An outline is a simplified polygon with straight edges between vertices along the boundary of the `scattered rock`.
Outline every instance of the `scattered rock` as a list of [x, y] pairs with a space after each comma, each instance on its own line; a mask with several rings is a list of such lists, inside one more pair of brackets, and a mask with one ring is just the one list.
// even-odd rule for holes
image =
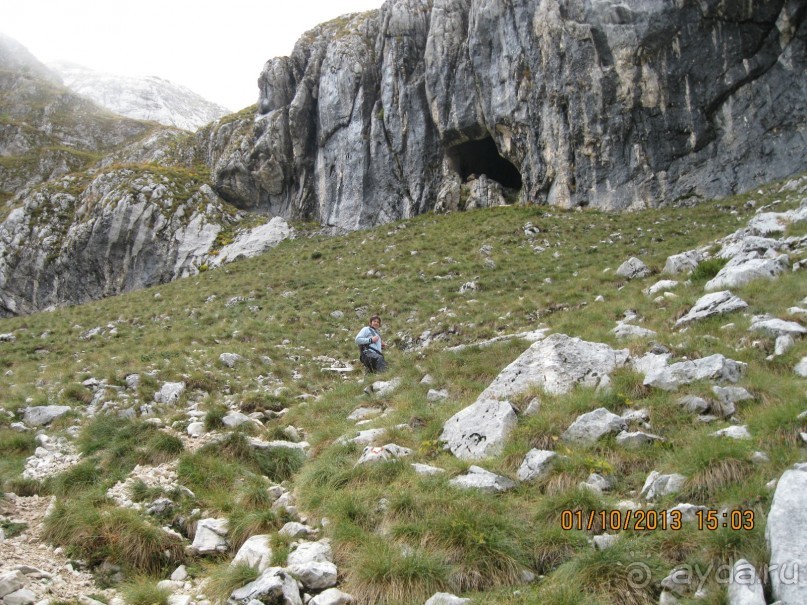
[[733, 426], [711, 433], [712, 436], [721, 437], [725, 437], [737, 440], [742, 440], [751, 439], [751, 435], [746, 426]]
[[728, 601], [729, 605], [765, 605], [766, 603], [762, 582], [758, 576], [756, 570], [753, 565], [743, 558], [734, 563], [731, 573], [731, 580], [728, 584]]
[[254, 600], [258, 600], [265, 603], [276, 602], [281, 602], [285, 605], [302, 605], [302, 602], [296, 580], [282, 568], [272, 567], [263, 571], [257, 579], [243, 587], [233, 591], [228, 601], [229, 605], [246, 604]]
[[420, 463], [412, 463], [411, 467], [412, 466], [417, 474], [422, 475], [430, 476], [444, 473], [446, 471], [444, 469], [437, 467]]
[[686, 481], [686, 477], [679, 474], [662, 474], [657, 471], [653, 471], [647, 478], [641, 491], [641, 496], [647, 500], [652, 501], [667, 495], [674, 494], [680, 492]]
[[49, 405], [47, 406], [36, 406], [23, 408], [24, 415], [23, 420], [27, 425], [35, 427], [48, 425], [56, 419], [66, 414], [72, 410], [69, 406], [63, 406]]
[[425, 605], [468, 605], [471, 603], [471, 599], [458, 597], [450, 593], [436, 593], [426, 601]]
[[192, 549], [197, 553], [201, 555], [225, 552], [228, 548], [227, 536], [228, 532], [228, 520], [225, 518], [218, 519], [212, 518], [198, 520], [195, 536], [192, 545]]
[[705, 285], [705, 291], [713, 291], [728, 288], [736, 288], [758, 279], [772, 279], [778, 276], [786, 270], [789, 264], [787, 255], [780, 255], [775, 258], [760, 258], [757, 252], [744, 255], [740, 255], [733, 258], [720, 270], [716, 276]]
[[787, 321], [766, 316], [762, 316], [753, 318], [749, 331], [758, 331], [775, 338], [788, 335], [795, 338], [802, 335], [807, 334], [807, 329], [796, 322]]
[[440, 390], [430, 389], [427, 394], [427, 401], [432, 402], [446, 400], [449, 396], [448, 390]]
[[662, 273], [675, 275], [676, 274], [692, 272], [703, 259], [703, 254], [697, 250], [693, 250], [670, 256], [667, 259]]
[[516, 483], [508, 478], [491, 472], [477, 466], [471, 466], [465, 475], [461, 475], [448, 482], [453, 486], [465, 489], [476, 489], [487, 492], [500, 493], [507, 491], [516, 487]]
[[770, 574], [773, 597], [787, 604], [807, 603], [807, 585], [804, 581], [792, 582], [793, 577], [803, 578], [805, 573], [805, 555], [804, 546], [807, 542], [807, 464], [797, 464], [782, 475], [777, 484], [770, 510], [768, 514], [765, 533], [770, 554], [769, 569], [777, 571]]
[[743, 309], [748, 307], [747, 303], [734, 295], [729, 291], [721, 291], [706, 295], [699, 299], [689, 311], [675, 323], [676, 327], [695, 321], [701, 320], [713, 316], [732, 312]]
[[408, 456], [412, 454], [412, 450], [393, 444], [388, 444], [381, 447], [373, 447], [369, 446], [365, 448], [359, 460], [357, 461], [356, 466], [367, 463], [392, 460], [397, 460], [398, 458]]
[[548, 475], [551, 471], [551, 469], [557, 456], [555, 451], [533, 449], [528, 452], [517, 473], [517, 476], [520, 481], [530, 481], [540, 479]]
[[616, 270], [616, 275], [630, 280], [647, 277], [651, 274], [650, 270], [642, 261], [634, 257], [632, 257], [625, 262]]
[[269, 568], [272, 564], [272, 548], [270, 544], [271, 535], [258, 535], [256, 536], [251, 536], [239, 549], [232, 561], [231, 565], [236, 565], [239, 563], [245, 563], [261, 572]]
[[311, 599], [308, 603], [308, 605], [350, 605], [354, 603], [353, 597], [349, 594], [341, 591], [335, 588], [329, 588]]
[[718, 353], [704, 358], [676, 363], [663, 368], [656, 368], [646, 373], [643, 385], [670, 391], [676, 390], [681, 386], [700, 380], [716, 380], [736, 383], [747, 368], [747, 364], [729, 359]]
[[439, 440], [446, 443], [446, 447], [457, 457], [464, 460], [477, 460], [500, 453], [509, 435], [517, 423], [517, 417], [509, 402], [479, 398], [477, 402], [455, 414], [444, 425]]
[[243, 356], [233, 353], [222, 353], [219, 357], [219, 361], [224, 365], [229, 368], [233, 368], [237, 364], [243, 360]]
[[579, 445], [592, 445], [601, 438], [609, 434], [614, 434], [627, 430], [627, 423], [622, 417], [614, 414], [605, 408], [599, 408], [578, 417], [575, 421], [561, 436], [563, 440]]
[[592, 387], [598, 386], [602, 378], [628, 362], [630, 356], [627, 349], [614, 350], [606, 344], [589, 342], [562, 334], [553, 334], [545, 339], [534, 343], [520, 356], [503, 370], [478, 398], [505, 400], [518, 395], [533, 387], [539, 387], [551, 394], [566, 394], [577, 384]]
[[631, 432], [623, 431], [616, 436], [616, 443], [629, 449], [633, 449], [657, 442], [662, 442], [666, 439], [657, 435], [647, 433], [639, 431]]
[[161, 388], [154, 396], [155, 403], [171, 404], [175, 403], [185, 391], [186, 386], [184, 382], [180, 382], [178, 383], [165, 383]]

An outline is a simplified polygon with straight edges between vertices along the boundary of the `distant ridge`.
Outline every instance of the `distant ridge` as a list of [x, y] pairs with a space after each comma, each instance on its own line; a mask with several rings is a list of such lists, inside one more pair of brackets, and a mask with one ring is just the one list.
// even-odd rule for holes
[[120, 115], [133, 118], [152, 121], [190, 131], [195, 131], [200, 127], [230, 113], [229, 109], [211, 102], [187, 88], [164, 79], [153, 76], [141, 77], [131, 77], [99, 72], [77, 64], [62, 61], [49, 64], [50, 68], [58, 75], [69, 89]]

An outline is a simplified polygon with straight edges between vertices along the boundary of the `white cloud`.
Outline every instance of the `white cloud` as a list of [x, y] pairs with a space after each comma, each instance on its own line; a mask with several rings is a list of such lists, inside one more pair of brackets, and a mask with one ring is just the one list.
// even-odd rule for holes
[[318, 24], [344, 14], [379, 8], [383, 0], [293, 0], [289, 2], [234, 0], [201, 1], [185, 0], [141, 0], [129, 3], [91, 0], [13, 0], [3, 7], [0, 31], [20, 42], [41, 61], [71, 61], [99, 71], [123, 75], [158, 76], [190, 88], [204, 97], [236, 111], [258, 101], [257, 80], [264, 63], [270, 58], [289, 54], [300, 35]]

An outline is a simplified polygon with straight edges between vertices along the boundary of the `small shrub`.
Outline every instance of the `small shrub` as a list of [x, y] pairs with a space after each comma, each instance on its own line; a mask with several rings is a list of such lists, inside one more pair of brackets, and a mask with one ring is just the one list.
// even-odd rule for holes
[[158, 588], [155, 580], [148, 577], [139, 577], [128, 581], [121, 586], [120, 591], [128, 605], [168, 605], [171, 594], [169, 590], [164, 588]]
[[448, 576], [450, 568], [439, 555], [416, 548], [393, 544], [373, 537], [360, 546], [354, 554], [348, 577], [350, 591], [358, 601], [381, 605], [402, 602], [423, 602], [436, 592], [446, 591], [449, 586]]
[[214, 568], [209, 574], [206, 586], [206, 593], [214, 603], [221, 604], [225, 603], [233, 591], [255, 580], [259, 575], [258, 570], [244, 563], [240, 563], [233, 565], [229, 563], [224, 563]]
[[691, 281], [695, 283], [704, 282], [713, 279], [727, 263], [729, 259], [715, 258], [712, 258], [701, 261], [695, 268], [690, 277]]

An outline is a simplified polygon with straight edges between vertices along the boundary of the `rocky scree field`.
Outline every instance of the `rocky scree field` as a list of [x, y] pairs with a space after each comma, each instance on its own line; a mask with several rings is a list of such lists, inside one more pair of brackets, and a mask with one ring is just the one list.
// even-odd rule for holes
[[[317, 236], [315, 225], [295, 224], [298, 235], [266, 254], [156, 287], [56, 311], [0, 320], [0, 478], [2, 482], [0, 596], [5, 605], [42, 602], [130, 604], [295, 603], [508, 603], [738, 603], [736, 591], [747, 587], [756, 602], [804, 603], [805, 584], [768, 572], [750, 586], [726, 583], [716, 569], [770, 569], [804, 555], [804, 472], [807, 399], [804, 264], [807, 258], [807, 176], [682, 210], [671, 208], [617, 215], [536, 207], [507, 207], [417, 218], [339, 237]], [[382, 377], [363, 375], [352, 338], [373, 312], [382, 314], [391, 370]], [[654, 524], [612, 523], [640, 515]]]

